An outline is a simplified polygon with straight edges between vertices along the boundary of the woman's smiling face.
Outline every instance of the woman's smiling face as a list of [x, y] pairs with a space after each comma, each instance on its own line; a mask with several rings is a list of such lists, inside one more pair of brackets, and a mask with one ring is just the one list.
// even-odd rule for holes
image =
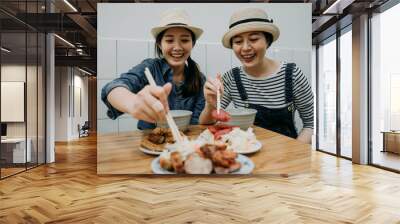
[[250, 68], [262, 65], [266, 52], [268, 46], [266, 38], [263, 32], [257, 32], [247, 32], [237, 35], [232, 38], [232, 48], [237, 58], [240, 60], [244, 67]]
[[185, 63], [190, 55], [193, 47], [193, 42], [192, 35], [190, 31], [184, 28], [176, 27], [167, 29], [163, 35], [163, 36], [159, 45], [160, 48], [164, 57], [172, 69], [173, 68], [177, 68], [185, 65]]

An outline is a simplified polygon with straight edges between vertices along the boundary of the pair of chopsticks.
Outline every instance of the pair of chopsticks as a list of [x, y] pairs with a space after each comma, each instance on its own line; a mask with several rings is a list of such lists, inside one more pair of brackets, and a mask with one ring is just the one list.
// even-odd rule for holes
[[220, 86], [218, 86], [217, 93], [217, 114], [219, 115], [220, 114], [221, 102], [219, 101], [221, 101], [220, 97], [221, 98], [220, 90]]
[[[183, 140], [178, 128], [169, 111], [166, 115], [166, 119], [169, 126], [172, 132], [174, 138], [177, 143], [180, 144]], [[157, 86], [151, 73], [150, 71], [146, 66], [145, 71], [145, 75], [151, 87], [152, 86]]]

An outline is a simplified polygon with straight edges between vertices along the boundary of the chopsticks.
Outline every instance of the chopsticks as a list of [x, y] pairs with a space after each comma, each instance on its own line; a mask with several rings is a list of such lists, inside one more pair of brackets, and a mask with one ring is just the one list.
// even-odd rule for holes
[[221, 102], [220, 97], [221, 99], [220, 94], [220, 86], [218, 86], [217, 93], [217, 114], [220, 114], [221, 103], [220, 100]]
[[[172, 132], [174, 138], [177, 143], [180, 144], [183, 140], [178, 128], [169, 111], [167, 114], [166, 112], [166, 119], [169, 126]], [[157, 86], [151, 73], [147, 66], [145, 69], [145, 75], [151, 87], [152, 86]]]

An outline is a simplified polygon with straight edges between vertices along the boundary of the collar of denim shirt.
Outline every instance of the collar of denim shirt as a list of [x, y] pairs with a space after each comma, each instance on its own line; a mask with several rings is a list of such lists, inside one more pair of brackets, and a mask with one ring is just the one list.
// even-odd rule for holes
[[[175, 85], [175, 83], [173, 81], [173, 71], [170, 67], [168, 63], [165, 59], [166, 58], [162, 58], [162, 65], [161, 69], [163, 76], [164, 80], [167, 82], [171, 82], [171, 84]], [[184, 77], [186, 80], [186, 76], [188, 75], [189, 70], [187, 65], [185, 63], [184, 73]], [[185, 81], [183, 81], [183, 84], [185, 84]]]
[[161, 58], [161, 68], [162, 76], [165, 82], [172, 82], [172, 77], [173, 75], [172, 70], [167, 62], [164, 58]]

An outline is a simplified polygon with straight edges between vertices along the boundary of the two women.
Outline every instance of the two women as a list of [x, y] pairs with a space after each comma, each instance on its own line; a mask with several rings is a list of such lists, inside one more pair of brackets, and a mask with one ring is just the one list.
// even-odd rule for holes
[[[203, 32], [199, 27], [192, 26], [188, 15], [183, 9], [172, 9], [164, 13], [159, 26], [152, 29], [151, 32], [155, 39], [155, 47], [158, 58], [145, 59], [144, 61], [108, 84], [102, 89], [101, 98], [108, 108], [107, 114], [110, 118], [114, 119], [123, 113], [127, 113], [139, 120], [138, 125], [138, 129], [149, 129], [154, 128], [156, 120], [163, 120], [168, 109], [189, 110], [193, 112], [191, 122], [191, 124], [197, 124], [199, 116], [204, 107], [205, 102], [202, 90], [205, 82], [205, 76], [200, 72], [196, 63], [190, 57], [193, 48], [196, 42]], [[144, 71], [147, 66], [154, 77], [157, 87], [149, 86]]]
[[[226, 108], [231, 101], [235, 107], [244, 108], [253, 108], [257, 110], [255, 125], [263, 127], [297, 139], [307, 143], [311, 142], [313, 123], [313, 95], [309, 83], [299, 68], [294, 63], [280, 62], [266, 56], [267, 49], [279, 38], [279, 29], [263, 10], [255, 8], [241, 9], [233, 14], [230, 21], [229, 29], [223, 37], [222, 42], [225, 47], [233, 50], [242, 65], [226, 72], [221, 78], [219, 74], [217, 79], [209, 80], [204, 85], [204, 78], [195, 63], [190, 58], [190, 53], [195, 42], [202, 33], [201, 29], [191, 26], [186, 14], [175, 10], [167, 16], [163, 17], [161, 27], [153, 28], [152, 33], [156, 40], [156, 46], [162, 59], [148, 59], [103, 88], [102, 98], [109, 107], [109, 116], [115, 118], [124, 111], [141, 120], [137, 126], [142, 129], [155, 127], [154, 125], [143, 121], [152, 122], [162, 118], [167, 109], [184, 109], [193, 111], [192, 123], [209, 124], [215, 122], [211, 112], [216, 108], [216, 91], [222, 91], [222, 107]], [[150, 67], [158, 85], [163, 87], [149, 87], [143, 71], [146, 66]], [[298, 135], [294, 123], [294, 113], [297, 109], [303, 122], [303, 128]]]
[[[223, 90], [223, 96], [221, 102], [222, 108], [226, 108], [230, 102], [233, 102], [234, 106], [238, 108], [252, 108], [257, 110], [255, 125], [280, 133], [307, 143], [311, 143], [311, 138], [313, 131], [313, 94], [310, 86], [306, 78], [301, 71], [295, 64], [273, 60], [266, 55], [267, 50], [271, 45], [275, 41], [279, 38], [279, 28], [273, 24], [272, 19], [269, 19], [265, 11], [255, 8], [249, 8], [240, 10], [234, 13], [230, 19], [229, 30], [224, 34], [222, 42], [225, 47], [233, 50], [236, 56], [241, 62], [242, 66], [234, 68], [226, 72], [222, 77], [218, 75], [217, 79], [213, 80], [208, 80], [203, 91], [206, 99], [206, 105], [200, 117], [200, 123], [205, 124], [215, 122], [211, 112], [215, 109], [216, 95], [217, 91]], [[295, 128], [294, 113], [297, 109], [303, 122], [303, 128], [298, 135]]]

